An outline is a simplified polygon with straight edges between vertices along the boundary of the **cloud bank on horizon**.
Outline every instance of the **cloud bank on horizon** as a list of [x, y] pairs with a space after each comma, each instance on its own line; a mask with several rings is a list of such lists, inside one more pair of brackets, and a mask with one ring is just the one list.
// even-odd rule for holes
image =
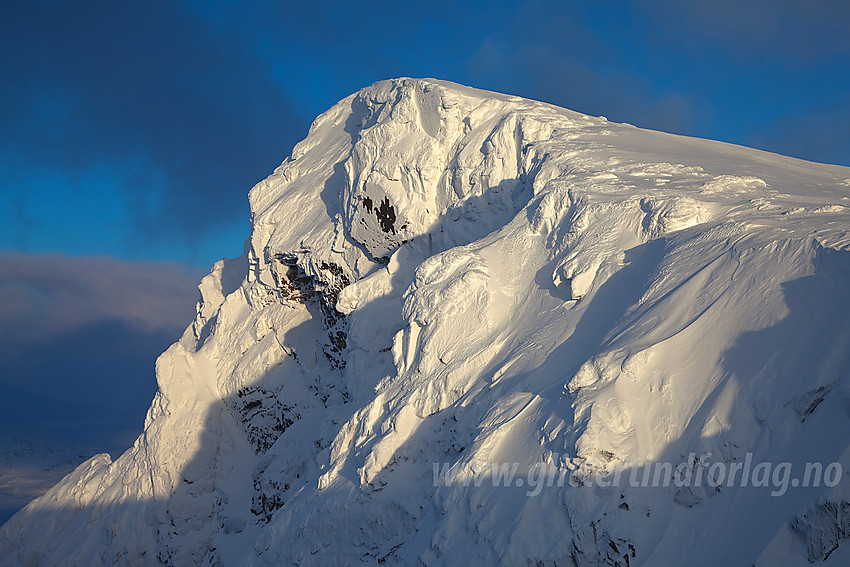
[[192, 317], [200, 271], [175, 262], [126, 262], [106, 257], [74, 258], [59, 254], [44, 255], [0, 252], [0, 369], [0, 525], [32, 498], [41, 494], [89, 455], [105, 451], [120, 455], [141, 431], [147, 409], [156, 390], [154, 367], [155, 359], [180, 335]]
[[137, 435], [156, 388], [153, 361], [177, 338], [192, 318], [198, 294], [197, 285], [200, 273], [177, 263], [123, 262], [108, 258], [71, 258], [66, 256], [0, 253], [0, 350], [0, 435], [45, 438], [79, 446], [113, 450], [125, 448]]

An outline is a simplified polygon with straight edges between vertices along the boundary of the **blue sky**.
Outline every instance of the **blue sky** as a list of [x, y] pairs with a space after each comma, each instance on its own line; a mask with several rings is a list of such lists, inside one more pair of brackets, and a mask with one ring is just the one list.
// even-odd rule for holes
[[644, 127], [728, 141], [813, 160], [850, 165], [850, 34], [846, 34], [850, 4], [842, 0], [774, 1], [770, 2], [645, 0], [630, 2], [429, 2], [413, 6], [398, 2], [245, 3], [241, 2], [119, 2], [88, 1], [4, 3], [0, 11], [0, 68], [5, 79], [0, 91], [0, 248], [25, 252], [57, 252], [73, 255], [103, 254], [128, 259], [173, 260], [208, 268], [218, 257], [239, 255], [248, 232], [247, 190], [273, 170], [305, 134], [311, 119], [350, 93], [377, 80], [398, 76], [430, 76], [541, 100]]

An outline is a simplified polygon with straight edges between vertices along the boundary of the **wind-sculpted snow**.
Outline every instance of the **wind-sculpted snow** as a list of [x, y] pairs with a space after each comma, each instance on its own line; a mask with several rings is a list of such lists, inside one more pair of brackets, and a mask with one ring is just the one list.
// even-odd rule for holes
[[242, 258], [220, 261], [202, 282], [197, 318], [157, 363], [159, 390], [137, 443], [113, 462], [106, 454], [94, 457], [13, 518], [0, 532], [1, 555], [14, 564], [243, 564], [600, 565], [846, 565], [848, 483], [843, 479], [804, 488], [738, 482], [648, 486], [631, 480], [652, 464], [787, 463], [801, 471], [809, 462], [850, 466], [846, 432], [850, 422], [850, 169], [804, 162], [731, 145], [647, 131], [535, 102], [432, 80], [382, 81], [343, 100], [316, 120], [307, 137], [274, 173], [251, 190], [252, 231]]

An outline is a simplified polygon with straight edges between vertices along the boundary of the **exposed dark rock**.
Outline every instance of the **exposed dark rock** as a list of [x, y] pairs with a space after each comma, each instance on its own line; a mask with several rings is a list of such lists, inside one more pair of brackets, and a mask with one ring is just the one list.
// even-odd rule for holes
[[374, 210], [381, 228], [384, 233], [389, 233], [396, 234], [395, 226], [396, 218], [396, 213], [394, 207], [390, 204], [389, 200], [386, 196], [381, 202], [378, 208]]
[[235, 410], [246, 433], [257, 454], [266, 452], [293, 423], [301, 419], [301, 415], [296, 410], [295, 406], [287, 406], [280, 401], [281, 396], [260, 386], [246, 386], [238, 389], [236, 397], [228, 404]]
[[820, 503], [794, 519], [791, 524], [792, 530], [804, 536], [807, 546], [807, 558], [810, 563], [826, 560], [832, 552], [836, 550], [843, 539], [850, 537], [850, 502], [842, 500], [838, 502], [829, 501]]
[[347, 347], [347, 325], [344, 314], [335, 309], [340, 291], [351, 283], [349, 278], [338, 264], [323, 261], [318, 264], [318, 275], [314, 276], [308, 275], [299, 260], [299, 254], [277, 254], [271, 270], [282, 302], [293, 301], [304, 304], [310, 309], [316, 309], [328, 334], [328, 341], [323, 348], [323, 353], [333, 368], [340, 369], [345, 367], [344, 351]]

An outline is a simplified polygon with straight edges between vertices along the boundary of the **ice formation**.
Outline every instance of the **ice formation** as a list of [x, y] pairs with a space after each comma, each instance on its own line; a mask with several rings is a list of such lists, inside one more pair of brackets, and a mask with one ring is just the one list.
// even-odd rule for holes
[[[196, 320], [157, 362], [158, 391], [135, 446], [113, 461], [107, 454], [94, 456], [0, 529], [0, 560], [23, 565], [230, 565], [331, 564], [510, 565], [847, 565], [850, 555], [850, 497], [846, 480], [774, 494], [777, 486], [632, 486], [629, 473], [651, 463], [705, 459], [731, 466], [751, 459], [771, 463], [839, 463], [850, 472], [850, 299], [850, 168], [816, 164], [722, 143], [648, 131], [528, 100], [432, 80], [397, 79], [377, 83], [343, 100], [315, 120], [308, 135], [274, 173], [251, 190], [252, 231], [242, 258], [221, 260], [202, 282]], [[569, 472], [570, 482], [531, 486], [536, 471]], [[618, 471], [623, 475], [617, 487], [594, 482]]]

